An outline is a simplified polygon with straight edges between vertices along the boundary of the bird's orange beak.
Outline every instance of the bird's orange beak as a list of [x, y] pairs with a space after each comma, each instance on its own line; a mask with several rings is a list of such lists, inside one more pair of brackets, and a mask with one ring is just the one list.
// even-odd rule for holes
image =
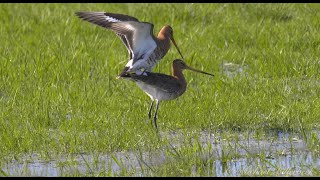
[[180, 51], [173, 37], [171, 37], [171, 40], [174, 45], [178, 51], [182, 58], [184, 60], [183, 56]]

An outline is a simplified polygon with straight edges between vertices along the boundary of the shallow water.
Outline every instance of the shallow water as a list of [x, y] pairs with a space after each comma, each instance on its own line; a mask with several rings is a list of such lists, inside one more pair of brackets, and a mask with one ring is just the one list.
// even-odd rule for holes
[[[320, 156], [308, 150], [306, 143], [296, 135], [280, 132], [264, 135], [257, 137], [252, 134], [241, 134], [234, 138], [226, 139], [217, 133], [202, 132], [190, 140], [198, 142], [204, 150], [210, 150], [210, 153], [202, 153], [201, 158], [211, 163], [207, 170], [208, 176], [253, 176], [257, 175], [286, 176], [313, 176], [315, 171], [319, 176], [320, 162]], [[174, 158], [168, 156], [165, 149], [149, 152], [115, 152], [111, 154], [96, 155], [84, 154], [78, 154], [71, 156], [62, 156], [57, 159], [49, 161], [44, 161], [35, 155], [21, 163], [14, 161], [6, 164], [2, 164], [2, 171], [9, 176], [60, 176], [77, 174], [78, 175], [97, 175], [101, 174], [111, 176], [122, 176], [121, 172], [131, 170], [132, 174], [124, 173], [124, 175], [133, 176], [150, 176], [141, 170], [142, 166], [154, 168], [163, 165], [170, 159], [171, 163]], [[161, 133], [161, 137], [168, 139], [171, 145], [165, 148], [178, 148], [184, 145], [185, 137], [180, 133], [174, 132], [169, 134]], [[190, 176], [199, 176], [197, 172], [197, 166], [193, 165], [190, 169]], [[317, 135], [319, 139], [319, 133]]]
[[243, 66], [238, 64], [236, 64], [229, 62], [224, 62], [226, 63], [222, 63], [221, 66], [222, 73], [226, 75], [226, 76], [231, 78], [232, 77], [236, 75], [237, 74], [241, 74], [241, 75], [245, 74], [245, 70], [246, 71], [248, 67], [244, 65]]

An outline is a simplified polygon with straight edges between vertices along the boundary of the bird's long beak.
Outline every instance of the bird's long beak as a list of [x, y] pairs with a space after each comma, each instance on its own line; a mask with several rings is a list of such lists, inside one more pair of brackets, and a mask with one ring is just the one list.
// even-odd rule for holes
[[197, 72], [202, 73], [208, 75], [214, 76], [215, 75], [202, 71], [198, 70], [188, 66], [186, 66], [186, 70], [187, 69]]
[[173, 37], [171, 37], [171, 40], [174, 45], [178, 51], [182, 58], [184, 60], [183, 56], [178, 47]]

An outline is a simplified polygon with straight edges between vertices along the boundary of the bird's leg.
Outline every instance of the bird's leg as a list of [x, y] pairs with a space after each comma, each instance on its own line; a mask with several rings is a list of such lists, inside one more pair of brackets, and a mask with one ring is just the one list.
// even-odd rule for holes
[[140, 68], [138, 71], [137, 69], [135, 73], [138, 75], [142, 75], [147, 76], [147, 73], [145, 72], [150, 72], [152, 71], [148, 71], [147, 68]]
[[148, 70], [144, 69], [141, 75], [146, 75], [147, 77], [147, 74], [145, 72]]
[[143, 76], [141, 75], [147, 76], [147, 73], [144, 73], [148, 71], [145, 69], [138, 69], [140, 70], [136, 70], [135, 73], [135, 74], [139, 75]]
[[[149, 58], [152, 54], [158, 45], [154, 44], [153, 45], [149, 47], [147, 52], [143, 52], [145, 53], [138, 58], [140, 59], [136, 59], [134, 64], [133, 62], [133, 58], [132, 61], [128, 62], [126, 66], [130, 65], [132, 67], [128, 70], [132, 70], [136, 71], [136, 74], [141, 75], [145, 75], [144, 72], [140, 71], [138, 71], [136, 70], [147, 69], [145, 70], [151, 72], [152, 67], [150, 67], [149, 61], [148, 63]], [[151, 68], [150, 70], [148, 69]]]
[[151, 117], [151, 113], [154, 102], [154, 101], [153, 99], [149, 109], [148, 116], [150, 119]]
[[154, 116], [154, 124], [156, 129], [158, 129], [157, 126], [156, 122], [158, 109], [160, 102], [157, 98], [156, 101], [157, 101], [156, 106], [156, 110]]

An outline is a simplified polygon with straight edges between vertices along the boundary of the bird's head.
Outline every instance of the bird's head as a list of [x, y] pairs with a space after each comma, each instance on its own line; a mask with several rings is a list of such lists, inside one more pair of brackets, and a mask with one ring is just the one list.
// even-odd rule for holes
[[171, 26], [169, 25], [167, 25], [163, 27], [160, 31], [160, 33], [161, 33], [166, 37], [168, 37], [172, 42], [178, 51], [181, 56], [182, 59], [184, 59], [184, 58], [174, 39], [173, 34], [173, 30]]

